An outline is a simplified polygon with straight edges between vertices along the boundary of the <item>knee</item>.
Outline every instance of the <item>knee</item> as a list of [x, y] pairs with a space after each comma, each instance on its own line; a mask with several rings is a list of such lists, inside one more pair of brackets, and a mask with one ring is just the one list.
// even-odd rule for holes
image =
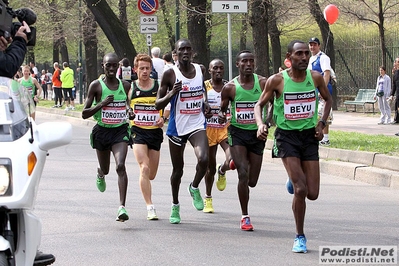
[[294, 186], [294, 193], [296, 197], [305, 198], [309, 195], [307, 195], [308, 192], [306, 186], [305, 186], [301, 184], [297, 184], [295, 185]]
[[180, 180], [183, 175], [183, 169], [173, 169], [171, 177], [171, 181], [173, 181]]
[[117, 171], [118, 175], [122, 174], [126, 172], [126, 169], [125, 164], [119, 163], [121, 164], [117, 164], [116, 169], [116, 173]]
[[199, 164], [202, 168], [203, 167], [207, 168], [208, 166], [209, 158], [207, 154], [202, 154], [204, 155], [200, 155], [198, 158], [198, 166]]
[[140, 166], [141, 172], [141, 176], [147, 176], [148, 178], [150, 171], [149, 166], [144, 164], [143, 164], [141, 165]]

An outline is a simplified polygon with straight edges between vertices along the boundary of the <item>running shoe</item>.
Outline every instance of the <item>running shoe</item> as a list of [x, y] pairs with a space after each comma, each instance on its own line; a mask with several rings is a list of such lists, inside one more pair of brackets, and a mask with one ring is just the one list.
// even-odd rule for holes
[[241, 230], [246, 231], [252, 231], [254, 230], [250, 220], [250, 217], [248, 216], [241, 219]]
[[126, 207], [120, 206], [118, 210], [118, 214], [116, 220], [117, 221], [121, 222], [125, 222], [125, 221], [129, 220], [129, 217], [125, 208]]
[[147, 220], [158, 220], [158, 217], [156, 213], [155, 208], [150, 208], [152, 209], [147, 210]]
[[170, 219], [170, 223], [173, 224], [179, 224], [181, 222], [180, 213], [179, 214], [180, 210], [180, 205], [172, 205]]
[[294, 190], [293, 185], [290, 179], [291, 178], [287, 178], [286, 184], [286, 188], [289, 194], [294, 194]]
[[223, 174], [220, 173], [221, 165], [222, 164], [218, 164], [217, 167], [218, 180], [216, 181], [216, 185], [219, 191], [223, 191], [226, 187], [226, 178], [225, 173]]
[[204, 205], [203, 212], [208, 213], [213, 213], [214, 211], [213, 205], [212, 202], [212, 198], [205, 198], [204, 201]]
[[198, 210], [203, 210], [204, 206], [204, 203], [200, 193], [200, 191], [201, 190], [192, 188], [192, 187], [191, 183], [188, 188], [188, 190], [190, 194], [193, 199], [193, 206]]
[[305, 236], [299, 236], [295, 238], [293, 246], [292, 251], [296, 253], [307, 253], [307, 249], [306, 244], [307, 241]]
[[104, 192], [106, 190], [106, 186], [105, 177], [101, 178], [97, 175], [97, 178], [96, 183], [97, 187], [100, 192]]
[[330, 146], [330, 141], [328, 140], [322, 140], [322, 142], [321, 140], [319, 144], [322, 146]]

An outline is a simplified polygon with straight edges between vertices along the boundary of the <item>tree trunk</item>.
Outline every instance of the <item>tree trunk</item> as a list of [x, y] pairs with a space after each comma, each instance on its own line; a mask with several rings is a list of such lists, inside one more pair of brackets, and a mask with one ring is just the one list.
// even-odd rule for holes
[[99, 74], [97, 68], [98, 63], [97, 54], [98, 47], [97, 32], [97, 23], [95, 22], [94, 15], [88, 10], [84, 13], [83, 24], [83, 39], [85, 51], [85, 64], [86, 68], [84, 72], [86, 75], [85, 81], [86, 80], [86, 96], [87, 94], [87, 90], [90, 83], [94, 80], [98, 78]]
[[268, 30], [268, 24], [267, 3], [263, 0], [254, 0], [251, 7], [252, 15], [250, 19], [253, 32], [253, 39], [254, 51], [256, 62], [256, 68], [255, 72], [260, 75], [267, 77], [270, 75], [269, 66], [269, 45], [268, 38], [266, 38]]
[[386, 50], [387, 52], [385, 39], [384, 20], [384, 14], [382, 0], [379, 0], [379, 11], [378, 15], [379, 19], [379, 24], [378, 24], [380, 40], [381, 47], [382, 61], [382, 65], [386, 67], [387, 65], [387, 61]]
[[187, 24], [188, 32], [188, 38], [191, 42], [194, 52], [194, 56], [193, 61], [197, 63], [203, 64], [205, 66], [209, 62], [209, 58], [207, 55], [207, 47], [208, 47], [206, 42], [207, 38], [206, 34], [207, 30], [205, 21], [206, 7], [206, 1], [200, 0], [187, 0], [188, 7], [187, 12], [187, 16], [188, 20]]
[[175, 35], [173, 32], [173, 28], [169, 19], [169, 15], [168, 14], [170, 10], [165, 4], [165, 0], [160, 0], [159, 4], [163, 15], [164, 21], [165, 26], [167, 31], [168, 37], [168, 41], [171, 49], [169, 50], [171, 51], [175, 49]]
[[126, 0], [119, 0], [118, 4], [119, 14], [119, 20], [121, 21], [127, 31], [128, 26], [128, 22], [127, 15], [126, 6], [127, 8]]
[[[309, 0], [309, 5], [310, 11], [315, 20], [319, 27], [322, 37], [322, 50], [330, 57], [331, 63], [331, 67], [335, 70], [335, 57], [334, 42], [334, 38], [333, 34], [330, 29], [328, 22], [324, 18], [323, 13], [317, 0]], [[332, 106], [333, 110], [337, 110], [337, 93], [336, 88], [333, 87], [333, 102]], [[317, 37], [316, 35], [311, 37]]]
[[240, 51], [248, 49], [247, 48], [247, 40], [248, 22], [248, 14], [246, 13], [242, 15], [241, 25], [240, 40]]
[[90, 0], [85, 0], [87, 6], [93, 14], [96, 21], [101, 28], [114, 49], [119, 58], [128, 57], [126, 58], [133, 59], [137, 53], [133, 45], [128, 33], [123, 24], [118, 18], [112, 10], [106, 1]]
[[272, 55], [273, 73], [278, 73], [279, 67], [283, 66], [282, 65], [281, 55], [282, 53], [281, 48], [280, 37], [281, 33], [277, 25], [277, 19], [275, 15], [274, 6], [273, 8], [272, 2], [271, 4], [269, 0], [268, 11], [269, 16], [268, 27], [270, 40], [272, 51]]

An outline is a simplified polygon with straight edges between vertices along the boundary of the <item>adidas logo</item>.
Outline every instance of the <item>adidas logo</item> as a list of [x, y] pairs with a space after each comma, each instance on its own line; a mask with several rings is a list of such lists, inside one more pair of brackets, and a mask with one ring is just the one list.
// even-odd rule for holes
[[121, 89], [118, 94], [121, 95], [125, 94], [124, 93], [123, 89], [122, 91]]
[[256, 88], [254, 93], [259, 94], [260, 93], [258, 89]]
[[309, 80], [306, 85], [306, 87], [311, 87], [312, 85], [312, 84]]

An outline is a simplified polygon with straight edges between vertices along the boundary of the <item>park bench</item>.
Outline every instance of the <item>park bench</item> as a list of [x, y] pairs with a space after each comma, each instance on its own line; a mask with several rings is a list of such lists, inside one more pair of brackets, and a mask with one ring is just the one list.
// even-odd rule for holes
[[365, 114], [365, 110], [366, 104], [368, 104], [372, 105], [372, 109], [374, 115], [375, 112], [375, 108], [374, 105], [377, 101], [378, 100], [374, 99], [375, 95], [375, 90], [373, 89], [359, 89], [358, 93], [355, 99], [351, 101], [345, 101], [344, 104], [346, 108], [346, 111], [348, 111], [348, 105], [353, 105], [354, 107], [354, 112], [356, 112], [356, 106], [360, 105], [363, 106], [363, 111]]

